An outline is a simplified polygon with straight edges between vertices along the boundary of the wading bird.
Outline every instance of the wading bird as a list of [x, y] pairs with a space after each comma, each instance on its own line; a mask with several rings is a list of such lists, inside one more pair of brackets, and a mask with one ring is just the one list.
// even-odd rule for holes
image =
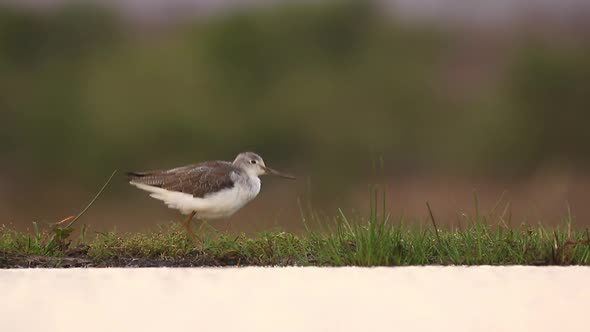
[[163, 202], [170, 208], [178, 210], [187, 217], [184, 223], [187, 232], [194, 238], [194, 234], [191, 228], [191, 222], [194, 217], [198, 219], [215, 219], [229, 217], [257, 196], [261, 187], [260, 175], [273, 175], [290, 179], [295, 179], [294, 177], [277, 171], [266, 166], [262, 158], [254, 152], [245, 152], [237, 155], [233, 162], [221, 161], [208, 161], [167, 170], [161, 170], [142, 172], [128, 172], [130, 183], [140, 189], [150, 192], [150, 196]]

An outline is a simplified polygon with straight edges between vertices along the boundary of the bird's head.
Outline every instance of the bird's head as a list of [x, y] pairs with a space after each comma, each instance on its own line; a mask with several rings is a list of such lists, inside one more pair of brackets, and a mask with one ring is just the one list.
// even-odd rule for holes
[[285, 178], [292, 179], [296, 178], [292, 176], [287, 174], [282, 173], [271, 168], [266, 166], [262, 158], [258, 154], [251, 152], [243, 152], [238, 155], [233, 162], [234, 165], [241, 168], [249, 174], [257, 176], [266, 175], [273, 175]]

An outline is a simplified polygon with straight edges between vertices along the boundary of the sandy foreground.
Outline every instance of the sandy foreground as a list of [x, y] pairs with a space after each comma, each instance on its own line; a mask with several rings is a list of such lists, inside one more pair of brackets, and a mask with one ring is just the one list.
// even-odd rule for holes
[[237, 268], [45, 269], [0, 270], [0, 331], [309, 331], [582, 331], [588, 328], [588, 304], [590, 300], [590, 267], [491, 267], [328, 268]]

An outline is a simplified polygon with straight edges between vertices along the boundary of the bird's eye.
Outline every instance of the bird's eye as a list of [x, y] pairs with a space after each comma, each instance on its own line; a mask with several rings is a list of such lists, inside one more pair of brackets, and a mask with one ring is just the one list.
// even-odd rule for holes
[[251, 164], [255, 164], [258, 162], [255, 160], [251, 160], [250, 162]]

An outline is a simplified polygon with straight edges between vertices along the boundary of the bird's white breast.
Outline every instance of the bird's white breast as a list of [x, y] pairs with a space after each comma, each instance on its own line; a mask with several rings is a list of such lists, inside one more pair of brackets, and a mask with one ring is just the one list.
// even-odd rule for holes
[[259, 177], [252, 177], [247, 180], [249, 181], [240, 182], [236, 182], [232, 188], [225, 189], [219, 192], [208, 194], [203, 198], [202, 207], [201, 211], [197, 211], [197, 216], [204, 218], [219, 218], [231, 216], [233, 214], [257, 196], [261, 187], [261, 183]]

